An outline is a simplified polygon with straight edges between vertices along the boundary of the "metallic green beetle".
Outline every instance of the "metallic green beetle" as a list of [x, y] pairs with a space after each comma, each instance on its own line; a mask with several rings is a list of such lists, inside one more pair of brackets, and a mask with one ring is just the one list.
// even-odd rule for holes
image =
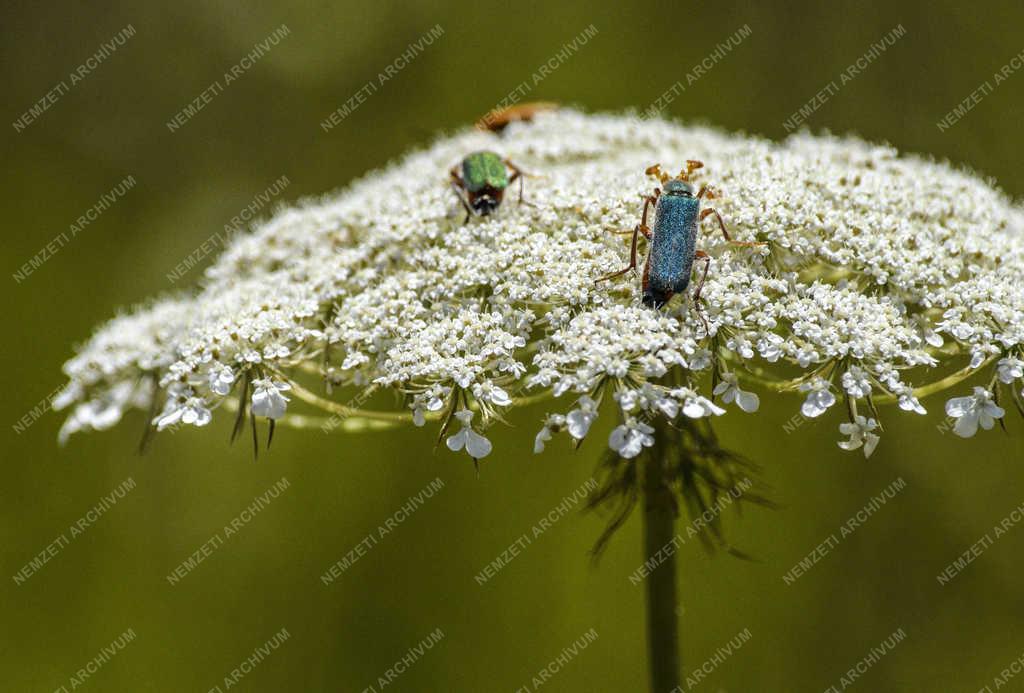
[[[460, 164], [450, 169], [451, 183], [456, 195], [466, 211], [465, 223], [469, 221], [471, 215], [488, 216], [501, 204], [505, 190], [509, 185], [519, 179], [519, 202], [523, 203], [523, 171], [506, 158], [490, 151], [479, 151], [467, 155]], [[512, 175], [508, 176], [508, 170], [512, 170]]]

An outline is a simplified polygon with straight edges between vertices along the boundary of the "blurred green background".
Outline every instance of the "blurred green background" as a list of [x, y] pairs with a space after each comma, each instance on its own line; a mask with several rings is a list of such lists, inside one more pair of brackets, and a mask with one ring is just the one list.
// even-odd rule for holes
[[[328, 192], [420, 143], [480, 117], [592, 23], [599, 33], [528, 95], [598, 110], [645, 109], [744, 24], [753, 33], [667, 108], [664, 115], [782, 138], [784, 121], [898, 24], [907, 34], [808, 119], [811, 129], [849, 132], [971, 166], [1021, 197], [1024, 75], [1014, 74], [945, 133], [935, 124], [1023, 48], [1021, 3], [912, 2], [748, 3], [333, 3], [40, 3], [6, 2], [0, 45], [6, 123], [3, 129], [4, 266], [12, 273], [128, 174], [138, 185], [24, 281], [5, 283], [3, 478], [0, 492], [0, 690], [56, 691], [129, 627], [137, 637], [80, 685], [94, 691], [210, 691], [282, 627], [291, 637], [239, 681], [237, 689], [362, 691], [437, 627], [446, 636], [387, 688], [402, 691], [515, 691], [591, 627], [599, 636], [542, 688], [553, 691], [637, 691], [646, 686], [642, 589], [627, 580], [642, 560], [636, 516], [620, 532], [596, 569], [586, 557], [604, 519], [573, 511], [482, 587], [473, 576], [591, 476], [608, 421], [578, 453], [556, 444], [540, 457], [529, 453], [544, 407], [514, 412], [509, 426], [490, 429], [496, 450], [477, 475], [464, 456], [432, 451], [433, 433], [426, 429], [345, 437], [281, 430], [272, 454], [253, 464], [248, 446], [227, 444], [230, 421], [158, 437], [149, 455], [134, 455], [141, 419], [56, 446], [61, 417], [49, 413], [19, 432], [14, 424], [63, 382], [59, 367], [95, 326], [121, 307], [172, 288], [165, 274], [283, 174], [291, 181], [280, 202]], [[927, 399], [930, 417], [889, 416], [887, 433], [871, 462], [838, 449], [835, 417], [784, 431], [800, 400], [766, 397], [759, 416], [724, 416], [718, 430], [735, 448], [761, 463], [779, 509], [728, 513], [729, 534], [756, 562], [708, 555], [693, 541], [680, 548], [684, 668], [690, 672], [746, 627], [752, 638], [696, 687], [708, 691], [823, 691], [898, 627], [908, 638], [854, 684], [863, 691], [976, 691], [1024, 651], [1023, 530], [1010, 531], [944, 588], [935, 576], [1024, 500], [1024, 441], [1020, 420], [967, 442], [940, 432], [942, 399]], [[907, 488], [792, 586], [780, 577], [888, 484], [902, 477]], [[318, 124], [437, 23], [445, 33], [338, 126], [325, 133]], [[319, 576], [436, 477], [445, 487], [329, 586]], [[281, 24], [291, 33], [175, 133], [165, 123]], [[165, 577], [283, 476], [291, 485], [177, 585]], [[12, 122], [129, 23], [136, 34], [20, 132]], [[129, 476], [137, 486], [21, 585], [12, 576]]]

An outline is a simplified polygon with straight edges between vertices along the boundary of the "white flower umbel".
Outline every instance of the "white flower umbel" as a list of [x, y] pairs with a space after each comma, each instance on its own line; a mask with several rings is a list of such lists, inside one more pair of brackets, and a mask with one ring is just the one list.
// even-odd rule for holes
[[[951, 402], [961, 436], [991, 425], [1006, 397], [1019, 397], [1024, 329], [1024, 213], [1019, 205], [971, 172], [851, 138], [796, 135], [781, 143], [656, 120], [585, 114], [565, 109], [509, 126], [502, 135], [467, 128], [362, 179], [335, 195], [287, 209], [232, 240], [193, 293], [166, 298], [106, 323], [64, 367], [71, 381], [55, 405], [74, 407], [61, 434], [113, 426], [128, 408], [142, 408], [161, 421], [206, 422], [208, 413], [251, 406], [251, 413], [297, 427], [321, 424], [294, 408], [312, 406], [333, 416], [320, 418], [340, 430], [467, 419], [475, 411], [481, 431], [524, 401], [570, 394], [561, 423], [551, 418], [534, 443], [539, 450], [553, 431], [568, 429], [575, 440], [594, 429], [599, 410], [620, 426], [609, 442], [621, 455], [636, 455], [651, 442], [646, 422], [723, 414], [711, 396], [750, 412], [759, 404], [754, 391], [801, 391], [805, 417], [840, 416], [858, 428], [863, 414], [879, 420], [881, 405], [899, 403], [889, 411], [925, 413], [920, 400], [977, 374], [991, 382], [983, 393]], [[640, 273], [594, 283], [627, 263], [630, 238], [612, 233], [632, 229], [640, 219], [643, 198], [657, 184], [643, 173], [654, 162], [677, 172], [689, 158], [705, 162], [692, 182], [713, 185], [721, 194], [713, 202], [735, 239], [764, 243], [754, 248], [728, 245], [709, 218], [697, 243], [711, 258], [701, 303], [706, 329], [689, 296], [679, 295], [659, 311], [640, 305]], [[471, 151], [494, 150], [526, 169], [526, 206], [510, 193], [493, 216], [468, 221], [448, 184], [448, 170]], [[448, 440], [475, 457], [490, 445], [465, 422]], [[849, 434], [867, 450], [869, 433], [859, 428]], [[371, 394], [392, 409], [363, 408]], [[173, 390], [190, 387], [184, 400]]]

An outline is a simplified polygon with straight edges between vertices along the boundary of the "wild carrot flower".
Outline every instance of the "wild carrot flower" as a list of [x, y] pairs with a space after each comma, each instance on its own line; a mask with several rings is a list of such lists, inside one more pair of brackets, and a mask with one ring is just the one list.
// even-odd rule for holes
[[[310, 425], [301, 408], [316, 407], [345, 420], [344, 426], [441, 422], [450, 448], [483, 458], [492, 447], [481, 432], [510, 407], [545, 396], [559, 401], [534, 440], [536, 451], [562, 431], [576, 441], [588, 435], [599, 415], [617, 420], [608, 446], [621, 457], [633, 457], [655, 442], [654, 418], [667, 421], [724, 415], [723, 403], [753, 413], [761, 402], [753, 390], [801, 392], [791, 403], [809, 417], [832, 416], [844, 422], [842, 447], [870, 453], [878, 441], [883, 404], [896, 403], [891, 412], [925, 413], [920, 399], [983, 372], [990, 384], [949, 400], [946, 410], [964, 437], [991, 426], [1011, 399], [1019, 408], [1024, 348], [1024, 211], [987, 182], [966, 171], [854, 139], [797, 135], [781, 143], [665, 122], [562, 110], [509, 126], [502, 137], [468, 128], [355, 183], [339, 194], [281, 211], [230, 243], [193, 294], [168, 297], [106, 323], [64, 367], [70, 381], [56, 406], [73, 407], [61, 434], [110, 427], [130, 408], [141, 408], [158, 429], [175, 422], [203, 426], [222, 408], [287, 425]], [[714, 202], [736, 239], [763, 242], [756, 248], [731, 247], [709, 223], [698, 243], [712, 258], [701, 302], [708, 330], [686, 296], [658, 311], [640, 305], [639, 279], [629, 275], [597, 285], [595, 279], [624, 265], [629, 246], [612, 232], [633, 229], [651, 184], [643, 169], [656, 162], [678, 169], [687, 158], [705, 161], [698, 183], [711, 182], [723, 194]], [[528, 170], [526, 206], [510, 195], [495, 215], [463, 222], [463, 213], [446, 183], [447, 170], [468, 152], [495, 149]], [[396, 391], [402, 404], [389, 412], [352, 406], [354, 394]]]

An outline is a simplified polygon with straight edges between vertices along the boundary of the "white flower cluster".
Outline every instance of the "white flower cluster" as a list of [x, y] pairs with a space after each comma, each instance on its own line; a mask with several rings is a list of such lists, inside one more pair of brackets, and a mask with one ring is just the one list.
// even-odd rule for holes
[[[968, 437], [1003, 416], [1006, 396], [1019, 406], [1024, 370], [1024, 212], [1001, 192], [967, 172], [850, 138], [795, 136], [782, 143], [660, 121], [560, 111], [510, 126], [502, 136], [471, 129], [445, 138], [335, 195], [282, 211], [227, 248], [195, 293], [163, 300], [106, 323], [64, 368], [71, 380], [54, 407], [74, 406], [61, 434], [110, 427], [131, 407], [147, 409], [157, 429], [180, 423], [204, 426], [222, 404], [286, 424], [292, 399], [324, 404], [299, 385], [302, 378], [322, 378], [329, 388], [391, 388], [404, 399], [404, 416], [418, 425], [443, 417], [448, 447], [480, 458], [492, 450], [482, 431], [507, 407], [544, 393], [573, 399], [564, 414], [550, 414], [535, 441], [538, 452], [560, 430], [582, 440], [606, 404], [619, 412], [609, 446], [628, 459], [655, 443], [651, 417], [705, 417], [758, 410], [755, 388], [804, 392], [803, 415], [817, 418], [842, 401], [841, 447], [871, 453], [879, 441], [878, 404], [891, 401], [904, 411], [925, 414], [919, 396], [951, 387], [980, 369], [991, 369], [989, 385], [946, 403], [957, 434]], [[632, 229], [654, 184], [643, 171], [656, 161], [675, 171], [689, 158], [706, 162], [695, 181], [712, 183], [721, 194], [714, 202], [736, 239], [762, 242], [757, 248], [728, 245], [708, 220], [698, 243], [712, 258], [701, 301], [706, 328], [687, 296], [658, 311], [640, 305], [640, 279], [630, 275], [596, 285], [594, 279], [625, 265], [629, 238], [611, 233]], [[463, 222], [463, 212], [447, 183], [448, 169], [471, 151], [496, 150], [529, 172], [524, 205], [511, 192], [495, 215]]]

